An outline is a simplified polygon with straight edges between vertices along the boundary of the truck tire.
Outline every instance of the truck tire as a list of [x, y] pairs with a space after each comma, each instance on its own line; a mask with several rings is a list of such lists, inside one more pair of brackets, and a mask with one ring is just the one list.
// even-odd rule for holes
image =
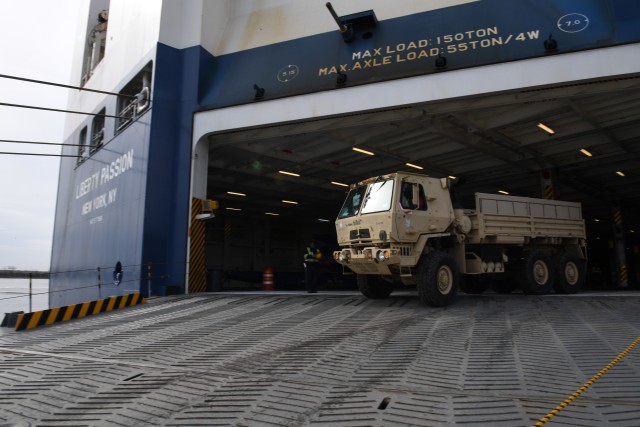
[[584, 284], [586, 279], [586, 270], [584, 262], [574, 254], [567, 252], [562, 252], [556, 256], [555, 260], [556, 274], [554, 286], [555, 293], [566, 294], [574, 294], [580, 291]]
[[393, 289], [392, 285], [382, 280], [379, 276], [371, 275], [365, 275], [357, 274], [356, 279], [359, 291], [366, 297], [370, 299], [379, 299], [388, 297], [392, 293]]
[[447, 254], [442, 252], [433, 252], [422, 257], [418, 266], [417, 273], [417, 292], [421, 301], [426, 304], [435, 307], [442, 307], [451, 304], [455, 298], [460, 281], [458, 267], [454, 259]]
[[523, 268], [520, 273], [520, 287], [524, 293], [532, 295], [541, 295], [548, 294], [553, 288], [555, 276], [554, 269], [550, 256], [546, 253], [540, 250], [533, 250], [524, 253], [524, 257]]

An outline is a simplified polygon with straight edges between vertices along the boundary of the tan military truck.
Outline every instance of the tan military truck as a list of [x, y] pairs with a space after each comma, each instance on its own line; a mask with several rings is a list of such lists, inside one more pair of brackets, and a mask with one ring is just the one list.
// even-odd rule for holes
[[335, 223], [340, 250], [333, 253], [334, 258], [346, 271], [356, 273], [359, 291], [368, 298], [384, 298], [390, 295], [396, 284], [415, 286], [420, 299], [430, 306], [446, 306], [453, 302], [459, 288], [466, 293], [481, 293], [490, 281], [497, 292], [509, 293], [518, 286], [527, 294], [547, 294], [553, 289], [558, 293], [576, 293], [584, 285], [586, 270], [586, 233], [580, 203], [480, 193], [475, 194], [476, 207], [473, 211], [458, 207], [451, 194], [452, 180], [435, 178], [413, 173], [398, 172], [368, 179], [352, 185]]

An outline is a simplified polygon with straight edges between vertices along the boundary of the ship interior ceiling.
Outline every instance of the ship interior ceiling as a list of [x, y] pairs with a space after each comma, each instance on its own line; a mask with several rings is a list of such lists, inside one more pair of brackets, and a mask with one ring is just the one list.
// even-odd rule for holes
[[[411, 171], [437, 177], [455, 176], [459, 181], [458, 191], [464, 208], [473, 208], [475, 192], [495, 193], [505, 191], [514, 196], [543, 197], [543, 177], [553, 177], [553, 198], [582, 203], [590, 245], [601, 239], [603, 245], [613, 238], [614, 211], [620, 209], [627, 246], [638, 244], [640, 233], [640, 74], [604, 80], [582, 82], [417, 105], [383, 111], [371, 112], [209, 135], [208, 197], [221, 203], [218, 215], [264, 216], [266, 212], [280, 214], [273, 219], [288, 222], [329, 220], [326, 227], [331, 228], [348, 189], [334, 183], [353, 183], [365, 178], [399, 170]], [[540, 122], [556, 132], [551, 134], [539, 127]], [[419, 171], [406, 163], [422, 167]], [[228, 192], [247, 194], [239, 197]], [[368, 155], [353, 148], [374, 153]]]

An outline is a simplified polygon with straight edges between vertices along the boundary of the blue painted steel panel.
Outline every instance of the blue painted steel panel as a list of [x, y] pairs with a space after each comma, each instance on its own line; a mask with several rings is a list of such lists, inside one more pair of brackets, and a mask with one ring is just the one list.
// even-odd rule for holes
[[152, 293], [162, 294], [170, 290], [174, 292], [183, 292], [186, 269], [186, 248], [190, 203], [189, 196], [192, 125], [193, 112], [197, 109], [197, 101], [200, 71], [202, 65], [211, 63], [210, 55], [199, 46], [182, 50], [178, 50], [159, 43], [157, 50], [153, 108], [154, 118], [151, 129], [151, 141], [146, 188], [147, 193], [143, 245], [143, 261], [153, 265]]
[[[346, 74], [347, 86], [418, 75], [610, 46], [640, 41], [640, 8], [635, 0], [483, 0], [477, 2], [381, 21], [368, 38], [358, 35], [352, 43], [345, 43], [336, 27], [335, 31], [217, 57], [215, 65], [208, 70], [212, 84], [201, 88], [203, 109], [254, 102], [254, 83], [265, 90], [264, 100], [337, 88], [338, 73]], [[558, 50], [545, 51], [545, 42], [551, 36], [557, 42]], [[446, 68], [437, 69], [435, 64], [439, 56], [446, 58]]]
[[[178, 50], [158, 44], [155, 62], [156, 66], [151, 110], [108, 142], [80, 165], [73, 159], [65, 159], [61, 163], [51, 268], [51, 306], [65, 305], [138, 290], [147, 296], [149, 285], [153, 294], [164, 294], [171, 285], [173, 292], [181, 292], [184, 287], [189, 201], [189, 184], [192, 116], [197, 104], [198, 75], [201, 62], [211, 63], [210, 55], [200, 47]], [[124, 156], [132, 161], [125, 171], [110, 179], [113, 170]], [[117, 260], [123, 264], [123, 282], [115, 287], [113, 272]], [[66, 147], [65, 154], [76, 154], [76, 147]], [[102, 285], [99, 289], [97, 267], [101, 267]], [[151, 284], [147, 281], [147, 269], [151, 265]], [[68, 143], [78, 143], [76, 134]], [[112, 105], [107, 107], [107, 114], [112, 114]], [[108, 118], [106, 127], [115, 125]]]
[[[78, 166], [75, 159], [64, 159], [61, 166], [52, 254], [50, 285], [53, 292], [49, 305], [53, 307], [133, 292], [140, 290], [141, 253], [145, 190], [144, 185], [148, 160], [147, 154], [151, 114], [149, 111]], [[112, 271], [119, 260], [123, 266], [123, 279], [117, 287], [114, 283]], [[64, 154], [76, 154], [77, 147], [69, 147], [64, 149]], [[101, 286], [98, 287], [98, 268], [101, 269]], [[76, 138], [69, 143], [78, 143]]]

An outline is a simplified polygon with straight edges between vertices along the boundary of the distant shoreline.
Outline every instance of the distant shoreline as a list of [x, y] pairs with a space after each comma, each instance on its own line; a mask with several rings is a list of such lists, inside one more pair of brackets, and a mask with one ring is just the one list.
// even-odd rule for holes
[[28, 278], [30, 277], [40, 279], [49, 279], [49, 271], [34, 271], [12, 270], [0, 270], [0, 278]]

